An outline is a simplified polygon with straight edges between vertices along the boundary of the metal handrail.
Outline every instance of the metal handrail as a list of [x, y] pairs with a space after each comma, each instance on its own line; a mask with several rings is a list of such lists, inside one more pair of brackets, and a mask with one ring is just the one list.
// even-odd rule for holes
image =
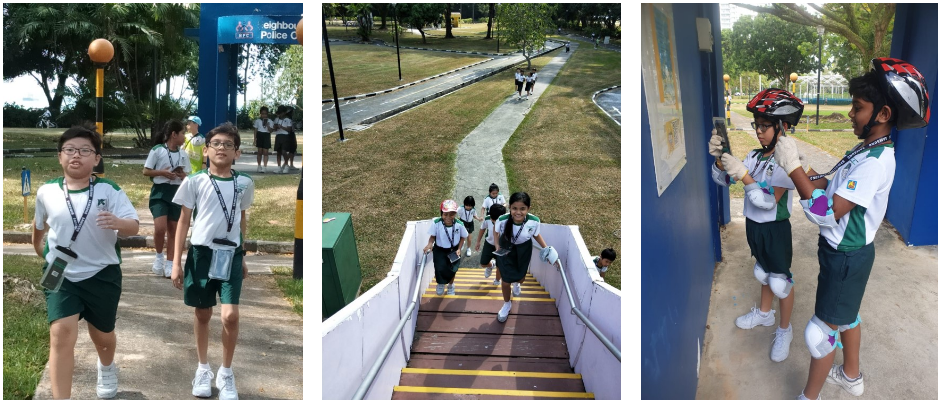
[[570, 289], [564, 268], [560, 258], [554, 264], [561, 274], [562, 280], [571, 308], [572, 313], [576, 315], [594, 334], [609, 351], [615, 356], [618, 361], [621, 361], [621, 351], [592, 323], [590, 319], [585, 316], [576, 305]]
[[[384, 363], [402, 331], [406, 322], [411, 319], [411, 315], [417, 304], [421, 288], [421, 283], [427, 259], [428, 253], [423, 253], [422, 258], [415, 286], [414, 295], [411, 302], [407, 308], [405, 313], [399, 322], [392, 336], [391, 336], [381, 352], [379, 357], [373, 365], [354, 395], [352, 399], [357, 400], [362, 400], [372, 384], [381, 367]], [[619, 351], [618, 353], [618, 361], [619, 359]]]

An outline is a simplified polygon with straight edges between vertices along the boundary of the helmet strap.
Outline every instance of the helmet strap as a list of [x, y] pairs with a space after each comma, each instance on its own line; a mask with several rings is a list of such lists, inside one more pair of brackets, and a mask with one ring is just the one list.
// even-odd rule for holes
[[873, 110], [870, 120], [863, 128], [863, 133], [860, 139], [864, 140], [868, 138], [871, 134], [870, 129], [876, 125], [881, 124], [877, 122], [877, 117], [881, 110], [882, 110], [886, 104], [879, 102], [879, 104], [875, 104]]
[[774, 131], [774, 135], [770, 144], [766, 146], [762, 146], [762, 152], [767, 153], [773, 151], [777, 142], [778, 135], [782, 129], [782, 120], [773, 126]]

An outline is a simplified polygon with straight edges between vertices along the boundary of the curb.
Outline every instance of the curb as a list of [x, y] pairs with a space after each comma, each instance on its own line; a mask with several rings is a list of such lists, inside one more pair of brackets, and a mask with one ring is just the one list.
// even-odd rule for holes
[[617, 85], [599, 90], [592, 94], [592, 102], [617, 124], [622, 127], [622, 124], [612, 117], [605, 109], [600, 107], [596, 102], [596, 96], [601, 93], [607, 91], [621, 87], [620, 85]]
[[[512, 68], [515, 65], [508, 65], [494, 70], [468, 81], [463, 82], [456, 86], [448, 88], [396, 108], [362, 120], [359, 124], [372, 124], [437, 98], [443, 96], [467, 86], [502, 72]], [[554, 51], [560, 49], [563, 45], [538, 53], [536, 57], [540, 57], [546, 54]]]
[[[855, 132], [851, 129], [797, 129], [797, 131], [804, 132]], [[752, 131], [752, 129], [732, 128], [734, 129], [728, 129], [728, 131]]]
[[[26, 148], [22, 149], [4, 149], [2, 155], [6, 158], [30, 158], [35, 157], [34, 153], [55, 153], [59, 150], [55, 148]], [[112, 159], [146, 159], [150, 154], [145, 153], [143, 154], [103, 154], [102, 157]], [[258, 151], [243, 151], [242, 155], [256, 155]], [[302, 152], [294, 155], [297, 156], [303, 156]]]
[[[521, 52], [521, 50], [509, 53], [500, 53], [478, 52], [464, 51], [441, 49], [426, 48], [406, 46], [398, 46], [398, 48], [403, 49], [433, 51], [445, 52], [463, 54], [483, 55], [494, 56], [509, 56]], [[329, 42], [347, 42], [351, 44], [384, 46], [385, 47], [395, 48], [396, 46], [388, 44], [384, 41], [380, 41], [381, 43], [372, 42], [368, 43], [339, 39], [330, 39]]]
[[[396, 87], [376, 92], [365, 94], [361, 94], [352, 96], [344, 97], [337, 99], [340, 101], [358, 99], [374, 96], [391, 92], [418, 84], [463, 70], [481, 64], [495, 60], [495, 58], [492, 58], [485, 60], [462, 67], [416, 81]], [[333, 103], [334, 99], [323, 99], [321, 104]]]
[[[294, 242], [280, 242], [257, 240], [246, 240], [243, 246], [245, 251], [254, 252], [258, 252], [270, 254], [294, 254]], [[119, 244], [121, 248], [154, 248], [153, 236], [131, 236], [129, 237], [119, 237]], [[8, 243], [31, 244], [31, 233], [10, 231], [3, 231], [3, 241]], [[185, 247], [191, 246], [188, 239]]]

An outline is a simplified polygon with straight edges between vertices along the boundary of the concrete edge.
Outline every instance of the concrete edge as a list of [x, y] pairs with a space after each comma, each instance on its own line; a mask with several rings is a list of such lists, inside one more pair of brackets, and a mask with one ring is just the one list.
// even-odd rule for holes
[[592, 94], [592, 102], [617, 124], [622, 127], [622, 124], [612, 117], [605, 109], [600, 107], [596, 102], [596, 96], [601, 93], [607, 91], [620, 87], [620, 85], [617, 85], [599, 90]]
[[[244, 250], [251, 252], [259, 252], [269, 254], [294, 254], [294, 242], [279, 242], [259, 240], [246, 240], [244, 244]], [[122, 248], [154, 248], [153, 236], [131, 236], [119, 238], [119, 243]], [[23, 244], [31, 244], [31, 233], [11, 231], [3, 231], [3, 242]], [[187, 248], [190, 244], [187, 239], [186, 246]]]

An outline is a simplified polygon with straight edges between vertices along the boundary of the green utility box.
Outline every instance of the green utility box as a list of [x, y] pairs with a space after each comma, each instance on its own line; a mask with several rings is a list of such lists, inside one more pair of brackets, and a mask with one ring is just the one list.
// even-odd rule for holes
[[350, 213], [327, 213], [323, 215], [322, 232], [323, 237], [322, 310], [324, 320], [328, 318], [354, 300], [357, 296], [361, 286], [362, 278], [361, 270]]

